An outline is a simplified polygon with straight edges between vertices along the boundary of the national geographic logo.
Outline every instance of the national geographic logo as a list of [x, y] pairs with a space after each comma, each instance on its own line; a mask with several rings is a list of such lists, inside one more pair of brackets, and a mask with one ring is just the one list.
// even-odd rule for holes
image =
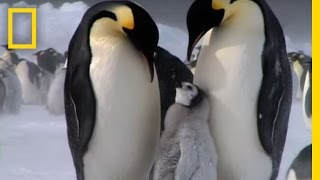
[[[8, 48], [11, 49], [36, 49], [36, 32], [37, 28], [36, 23], [36, 8], [8, 8]], [[14, 44], [13, 39], [13, 21], [14, 21], [13, 17], [14, 13], [21, 13], [25, 14], [30, 13], [31, 15], [31, 44]]]

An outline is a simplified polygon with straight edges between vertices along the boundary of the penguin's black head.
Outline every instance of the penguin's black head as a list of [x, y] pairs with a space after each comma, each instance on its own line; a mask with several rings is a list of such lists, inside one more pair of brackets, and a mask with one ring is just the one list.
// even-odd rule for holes
[[176, 85], [176, 95], [175, 99], [176, 103], [183, 105], [190, 108], [197, 106], [203, 99], [204, 96], [204, 92], [197, 86], [191, 83], [187, 82], [177, 82]]
[[126, 1], [108, 1], [99, 3], [90, 8], [84, 16], [89, 22], [90, 31], [89, 29], [90, 39], [92, 36], [99, 37], [104, 36], [112, 34], [114, 36], [121, 36], [125, 35], [132, 43], [137, 50], [140, 51], [143, 58], [147, 60], [149, 67], [151, 78], [153, 81], [154, 73], [154, 54], [158, 43], [159, 35], [158, 29], [156, 23], [152, 19], [150, 15], [140, 6], [132, 2]]
[[14, 51], [14, 49], [9, 49], [9, 48], [8, 44], [4, 44], [6, 45], [1, 45], [2, 47], [9, 51]]
[[188, 47], [187, 58], [190, 62], [190, 57], [194, 48], [197, 43], [205, 33], [211, 29], [220, 25], [235, 14], [237, 11], [236, 9], [240, 7], [239, 5], [244, 3], [250, 0], [195, 0], [189, 9], [187, 16], [187, 24], [189, 35], [189, 42]]
[[42, 50], [40, 51], [39, 51], [33, 54], [33, 55], [37, 56], [41, 56], [47, 51]]

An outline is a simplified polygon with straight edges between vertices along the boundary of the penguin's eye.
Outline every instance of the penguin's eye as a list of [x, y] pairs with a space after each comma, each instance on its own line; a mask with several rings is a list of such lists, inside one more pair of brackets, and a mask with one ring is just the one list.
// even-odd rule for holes
[[187, 89], [190, 90], [192, 90], [192, 86], [188, 85], [187, 84]]

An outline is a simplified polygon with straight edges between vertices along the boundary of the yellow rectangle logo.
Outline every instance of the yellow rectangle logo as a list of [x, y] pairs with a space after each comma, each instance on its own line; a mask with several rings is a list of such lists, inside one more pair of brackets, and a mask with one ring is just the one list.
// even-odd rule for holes
[[[8, 48], [11, 49], [36, 49], [36, 38], [37, 40], [36, 33], [37, 29], [36, 22], [37, 18], [36, 17], [36, 8], [8, 8]], [[32, 26], [31, 27], [32, 36], [31, 40], [31, 44], [14, 44], [13, 41], [13, 14], [15, 13], [31, 13]]]

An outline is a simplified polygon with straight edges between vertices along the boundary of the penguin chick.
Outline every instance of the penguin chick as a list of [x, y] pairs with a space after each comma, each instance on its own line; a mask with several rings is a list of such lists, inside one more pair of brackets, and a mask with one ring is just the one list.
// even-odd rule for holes
[[154, 180], [206, 180], [208, 179], [213, 180], [217, 179], [216, 167], [217, 163], [217, 156], [214, 143], [208, 126], [209, 109], [210, 109], [208, 100], [203, 91], [193, 84], [186, 82], [182, 82], [176, 89], [176, 103], [171, 106], [166, 114], [165, 123], [165, 129], [161, 137], [159, 150], [155, 165]]

